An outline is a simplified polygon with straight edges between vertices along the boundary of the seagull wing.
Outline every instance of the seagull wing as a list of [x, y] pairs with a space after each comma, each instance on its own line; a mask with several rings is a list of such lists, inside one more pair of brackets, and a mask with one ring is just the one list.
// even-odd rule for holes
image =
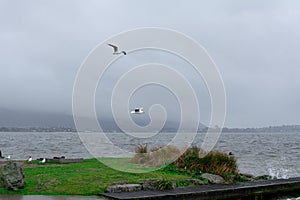
[[114, 52], [118, 52], [118, 47], [112, 44], [107, 44], [112, 47], [113, 47], [114, 51]]

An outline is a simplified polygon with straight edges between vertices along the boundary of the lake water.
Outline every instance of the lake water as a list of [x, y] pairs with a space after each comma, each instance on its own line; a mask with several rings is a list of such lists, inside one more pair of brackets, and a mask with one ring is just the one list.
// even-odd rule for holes
[[[238, 163], [240, 172], [258, 175], [268, 174], [280, 178], [287, 178], [300, 176], [300, 133], [223, 133], [219, 139], [215, 149], [227, 152], [232, 152], [236, 158]], [[90, 158], [92, 157], [85, 148], [77, 133], [46, 133], [32, 132], [28, 133], [14, 132], [0, 132], [0, 148], [4, 155], [11, 155], [12, 159], [27, 159], [30, 154], [34, 158], [60, 156], [65, 156], [69, 158], [79, 158], [77, 157]], [[160, 146], [168, 143], [174, 137], [174, 133], [161, 133], [153, 138], [139, 139], [134, 138], [121, 133], [108, 133], [107, 135], [113, 143], [124, 149], [134, 151], [137, 144], [147, 144], [150, 149], [155, 146]], [[204, 134], [198, 134], [194, 140], [194, 144], [201, 145]], [[111, 151], [106, 149], [107, 153], [118, 157]]]

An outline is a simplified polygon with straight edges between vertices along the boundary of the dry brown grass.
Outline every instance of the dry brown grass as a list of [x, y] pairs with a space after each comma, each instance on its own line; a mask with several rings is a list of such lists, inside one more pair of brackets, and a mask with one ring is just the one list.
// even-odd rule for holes
[[148, 153], [148, 151], [147, 144], [143, 145], [142, 144], [138, 145], [135, 149], [135, 153], [139, 154]]
[[180, 151], [177, 147], [169, 145], [170, 146], [152, 148], [150, 153], [138, 153], [129, 161], [136, 164], [140, 164], [145, 166], [154, 167], [161, 167], [171, 163], [179, 156], [180, 156]]
[[39, 162], [35, 161], [31, 162], [33, 163], [28, 163], [27, 161], [21, 160], [11, 160], [7, 161], [0, 161], [0, 167], [1, 167], [7, 164], [7, 162], [16, 162], [18, 166], [20, 166], [22, 168], [36, 168], [41, 166], [48, 167], [52, 167], [63, 166], [63, 164], [40, 164]]

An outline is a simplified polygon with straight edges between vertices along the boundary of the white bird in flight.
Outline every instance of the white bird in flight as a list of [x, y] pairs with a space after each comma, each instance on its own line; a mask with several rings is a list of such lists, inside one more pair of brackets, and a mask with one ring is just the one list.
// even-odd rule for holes
[[142, 107], [140, 108], [136, 108], [130, 112], [132, 113], [130, 114], [143, 114], [144, 112]]
[[118, 51], [118, 47], [112, 44], [107, 44], [112, 47], [113, 47], [114, 51], [113, 54], [116, 55], [122, 54], [126, 55], [127, 53], [124, 51]]

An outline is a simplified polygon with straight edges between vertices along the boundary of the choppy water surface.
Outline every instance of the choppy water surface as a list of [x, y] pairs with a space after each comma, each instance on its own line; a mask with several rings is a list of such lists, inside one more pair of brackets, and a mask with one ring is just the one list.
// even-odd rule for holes
[[[223, 133], [219, 139], [215, 149], [227, 152], [232, 152], [237, 159], [240, 172], [258, 175], [268, 174], [275, 177], [282, 178], [286, 178], [300, 176], [300, 133]], [[0, 148], [4, 155], [11, 155], [13, 159], [26, 159], [30, 155], [34, 158], [60, 156], [65, 156], [71, 158], [77, 158], [79, 157], [88, 158], [92, 157], [85, 148], [77, 133], [46, 133], [32, 132], [28, 133], [0, 132]], [[133, 151], [137, 144], [147, 144], [150, 149], [155, 146], [159, 146], [167, 144], [174, 137], [174, 133], [161, 133], [156, 136], [151, 138], [139, 139], [134, 138], [121, 133], [108, 133], [107, 135], [113, 143], [124, 149]], [[194, 140], [194, 144], [201, 146], [204, 134], [198, 134]], [[106, 149], [109, 156], [117, 156], [111, 151]]]

